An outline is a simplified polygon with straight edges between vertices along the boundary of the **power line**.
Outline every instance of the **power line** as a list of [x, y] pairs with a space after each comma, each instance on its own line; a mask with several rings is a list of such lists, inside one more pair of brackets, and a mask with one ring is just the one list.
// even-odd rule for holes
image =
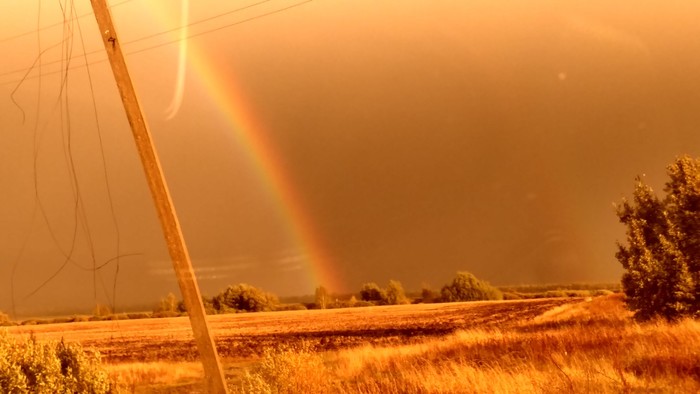
[[[0, 39], [0, 43], [6, 42], [32, 34], [59, 26], [61, 26], [74, 20], [82, 18], [93, 15], [92, 11], [78, 16], [72, 16], [70, 19], [59, 22], [29, 31], [28, 31], [11, 36]], [[130, 2], [135, 0], [124, 0], [124, 1], [117, 3], [111, 5], [110, 8], [114, 8], [119, 6]]]
[[[124, 42], [122, 45], [129, 45], [164, 35], [207, 22], [251, 8], [268, 2], [273, 0], [263, 0], [258, 2], [242, 7], [199, 20], [174, 28], [155, 33]], [[295, 4], [228, 24], [211, 29], [188, 35], [184, 39], [189, 39], [221, 30], [279, 13], [298, 7], [314, 0], [306, 0]], [[176, 43], [184, 38], [178, 38], [134, 51], [126, 52], [127, 55], [134, 54]], [[21, 72], [27, 72], [27, 68], [22, 68], [0, 73], [0, 77]], [[104, 53], [102, 49], [84, 52], [82, 56], [88, 56], [100, 53]], [[73, 68], [82, 67], [86, 65], [101, 63], [106, 61], [106, 59], [78, 65]], [[59, 64], [62, 60], [54, 60], [56, 61], [44, 62], [43, 65]], [[33, 79], [41, 76], [54, 74], [59, 72], [49, 72], [38, 76], [29, 77], [25, 79]], [[2, 85], [19, 82], [20, 81], [13, 81], [0, 83]]]

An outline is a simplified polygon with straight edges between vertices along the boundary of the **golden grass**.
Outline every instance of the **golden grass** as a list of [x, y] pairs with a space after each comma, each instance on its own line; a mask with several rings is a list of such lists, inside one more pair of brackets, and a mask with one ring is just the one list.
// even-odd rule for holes
[[131, 363], [113, 364], [104, 365], [112, 381], [116, 383], [117, 389], [121, 392], [127, 392], [148, 391], [148, 387], [154, 387], [171, 385], [175, 383], [199, 382], [203, 377], [203, 368], [201, 363], [195, 362], [135, 362]]
[[[310, 311], [296, 311], [214, 316], [210, 319], [233, 391], [243, 392], [316, 393], [535, 393], [700, 392], [700, 321], [686, 320], [673, 324], [660, 321], [642, 324], [635, 323], [623, 306], [620, 294], [590, 299], [535, 300], [394, 306]], [[93, 346], [104, 354], [110, 375], [117, 381], [124, 392], [197, 392], [201, 387], [202, 369], [194, 360], [197, 355], [186, 318], [113, 322], [96, 322], [9, 328], [8, 332], [23, 335], [33, 332], [38, 338], [61, 338]]]
[[[312, 387], [304, 387], [304, 392], [365, 393], [443, 393], [480, 392], [489, 393], [634, 392], [700, 392], [700, 322], [687, 320], [674, 324], [659, 322], [639, 325], [630, 320], [618, 297], [604, 297], [585, 303], [563, 306], [509, 329], [493, 328], [464, 330], [443, 338], [428, 340], [418, 344], [391, 346], [366, 346], [343, 350], [331, 355], [317, 355], [316, 367], [310, 370], [301, 365], [296, 368], [302, 376], [286, 373], [286, 379], [308, 382], [323, 382]], [[259, 369], [253, 369], [252, 377], [238, 386], [245, 392], [293, 392], [274, 380], [275, 376], [261, 374]], [[296, 353], [287, 351], [274, 354], [277, 365], [293, 362]]]
[[[324, 310], [313, 310], [249, 313], [209, 316], [209, 324], [217, 340], [217, 346], [222, 357], [227, 359], [258, 358], [266, 348], [283, 343], [294, 344], [303, 341], [312, 342], [314, 348], [321, 350], [336, 350], [370, 343], [390, 345], [416, 342], [429, 338], [439, 337], [461, 329], [475, 327], [512, 325], [523, 319], [529, 319], [557, 306], [581, 301], [574, 299], [544, 299], [539, 300], [386, 306]], [[7, 332], [18, 335], [33, 335], [42, 340], [58, 340], [62, 338], [69, 342], [79, 342], [85, 347], [98, 349], [107, 363], [174, 361], [196, 361], [197, 353], [189, 321], [186, 317], [173, 318], [86, 322], [9, 327]]]

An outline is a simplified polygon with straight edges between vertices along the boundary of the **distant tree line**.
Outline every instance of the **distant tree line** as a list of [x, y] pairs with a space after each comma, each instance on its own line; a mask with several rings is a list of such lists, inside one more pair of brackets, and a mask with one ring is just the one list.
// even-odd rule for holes
[[[478, 279], [472, 274], [467, 272], [458, 272], [452, 282], [444, 286], [438, 295], [427, 289], [423, 289], [421, 296], [412, 298], [407, 296], [402, 284], [396, 280], [390, 280], [385, 288], [373, 282], [363, 284], [358, 293], [350, 295], [333, 295], [325, 287], [321, 286], [315, 289], [314, 302], [285, 304], [279, 302], [279, 298], [273, 294], [244, 283], [229, 286], [218, 294], [211, 298], [203, 297], [203, 302], [207, 314], [215, 314], [288, 310], [341, 308], [380, 305], [398, 305], [423, 302], [425, 303], [486, 300], [500, 300], [504, 297], [499, 290], [486, 282]], [[174, 294], [170, 293], [160, 301], [153, 311], [153, 317], [168, 317], [179, 316], [185, 313], [183, 302], [178, 300]]]

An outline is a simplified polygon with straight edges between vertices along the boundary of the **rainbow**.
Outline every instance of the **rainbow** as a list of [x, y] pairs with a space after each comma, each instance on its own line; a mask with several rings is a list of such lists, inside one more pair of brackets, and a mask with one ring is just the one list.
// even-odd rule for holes
[[[195, 44], [193, 39], [188, 45], [188, 75], [194, 75], [206, 90], [226, 122], [226, 126], [237, 144], [241, 146], [266, 186], [270, 195], [275, 202], [280, 215], [287, 224], [291, 235], [305, 258], [309, 284], [316, 286], [322, 285], [331, 291], [338, 292], [347, 290], [334, 270], [334, 263], [315, 227], [312, 219], [308, 213], [303, 201], [286, 171], [279, 154], [265, 132], [263, 122], [255, 116], [255, 112], [246, 101], [246, 96], [237, 81], [234, 74], [217, 68], [214, 59]], [[158, 9], [158, 2], [148, 2], [154, 16], [164, 22], [167, 17], [168, 11]], [[167, 26], [172, 26], [172, 22], [168, 22]]]

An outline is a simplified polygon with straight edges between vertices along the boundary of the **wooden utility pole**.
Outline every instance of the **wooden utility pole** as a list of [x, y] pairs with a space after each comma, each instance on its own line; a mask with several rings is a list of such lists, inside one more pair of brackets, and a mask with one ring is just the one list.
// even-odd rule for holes
[[135, 141], [158, 214], [180, 288], [193, 330], [195, 339], [204, 367], [209, 393], [227, 393], [226, 384], [214, 341], [207, 324], [205, 311], [190, 259], [173, 205], [153, 143], [152, 139], [139, 104], [123, 55], [117, 35], [106, 0], [90, 0], [102, 38]]

